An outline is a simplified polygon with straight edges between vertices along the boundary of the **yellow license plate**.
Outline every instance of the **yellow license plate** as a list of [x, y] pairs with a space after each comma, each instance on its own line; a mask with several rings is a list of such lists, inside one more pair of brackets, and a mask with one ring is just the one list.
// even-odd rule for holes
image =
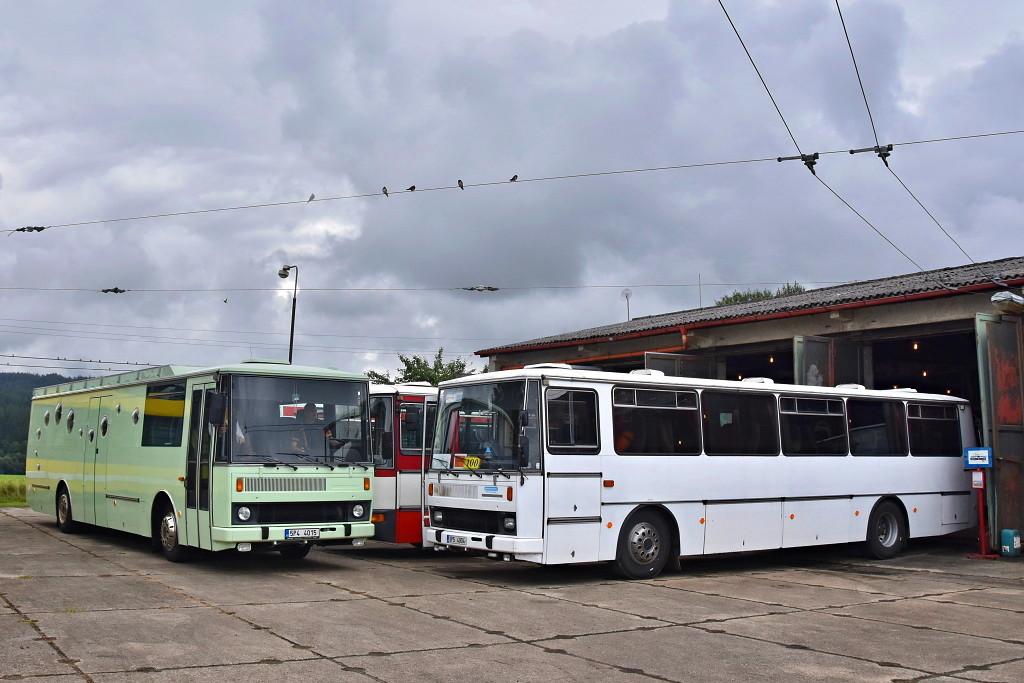
[[468, 456], [464, 458], [464, 464], [467, 469], [478, 469], [481, 464], [481, 459], [478, 457], [472, 456]]

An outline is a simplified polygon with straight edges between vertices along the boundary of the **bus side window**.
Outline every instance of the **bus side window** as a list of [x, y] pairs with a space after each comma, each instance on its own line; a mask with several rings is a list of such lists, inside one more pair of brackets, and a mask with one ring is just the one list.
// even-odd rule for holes
[[863, 399], [847, 399], [847, 410], [851, 453], [856, 456], [907, 456], [907, 424], [904, 407], [902, 401]]
[[848, 452], [848, 441], [842, 399], [832, 399], [783, 396], [780, 400], [780, 417], [783, 454], [789, 455], [845, 456]]
[[917, 456], [945, 456], [960, 457], [962, 453], [960, 427], [957, 405], [933, 404], [917, 404], [911, 403], [908, 407], [908, 422], [911, 454]]
[[372, 457], [375, 465], [385, 469], [394, 467], [394, 452], [392, 410], [392, 401], [390, 397], [376, 396], [371, 396], [369, 404], [370, 414], [371, 435], [370, 444]]
[[146, 394], [141, 446], [177, 447], [181, 446], [184, 423], [185, 385], [181, 383], [148, 385]]
[[599, 452], [599, 442], [597, 412], [597, 393], [591, 390], [569, 390], [552, 388], [546, 392], [548, 423], [548, 446], [551, 453], [568, 454], [595, 454]]
[[705, 451], [709, 455], [779, 455], [778, 413], [774, 394], [704, 390], [701, 395], [701, 402]]
[[697, 396], [696, 392], [631, 388], [614, 388], [613, 393], [613, 434], [616, 453], [634, 455], [699, 455], [701, 451], [701, 435]]

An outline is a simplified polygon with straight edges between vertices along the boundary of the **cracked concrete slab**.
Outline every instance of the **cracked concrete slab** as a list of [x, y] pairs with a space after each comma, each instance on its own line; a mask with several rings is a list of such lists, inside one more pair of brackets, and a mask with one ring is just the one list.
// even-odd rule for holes
[[289, 605], [252, 605], [231, 608], [233, 612], [294, 642], [325, 656], [336, 657], [443, 648], [451, 648], [505, 642], [506, 638], [446, 620], [441, 620], [392, 604], [373, 599], [364, 599], [344, 602], [316, 603], [297, 603]]
[[283, 640], [211, 608], [200, 607], [153, 610], [125, 610], [77, 613], [50, 613], [34, 615], [44, 633], [54, 638], [68, 657], [76, 660], [85, 672], [123, 671], [145, 666], [158, 668], [251, 662], [269, 658], [280, 660], [308, 657], [308, 653], [294, 648]]
[[44, 612], [69, 612], [114, 609], [133, 609], [199, 606], [197, 602], [155, 582], [133, 576], [113, 576], [101, 577], [92, 576], [88, 577], [36, 577], [25, 579], [0, 579], [0, 591], [23, 613]]
[[32, 676], [64, 674], [74, 674], [74, 669], [67, 663], [62, 661], [63, 657], [47, 643], [23, 616], [15, 615], [0, 615], [0, 679], [12, 676]]
[[962, 672], [957, 674], [959, 677], [977, 681], [983, 681], [989, 683], [1018, 683], [1024, 679], [1024, 655], [1021, 659], [1006, 663], [993, 665], [989, 667]]
[[920, 674], [903, 668], [885, 666], [835, 655], [787, 648], [783, 646], [705, 632], [688, 627], [679, 626], [643, 633], [630, 633], [579, 637], [571, 640], [545, 641], [539, 644], [585, 658], [624, 667], [646, 675], [658, 676], [676, 681], [697, 680], [708, 683], [756, 680], [789, 683], [796, 681], [837, 681], [890, 683], [893, 679], [910, 678]]
[[972, 584], [966, 581], [950, 579], [939, 575], [933, 576], [902, 572], [895, 570], [883, 572], [872, 572], [867, 566], [860, 571], [852, 567], [837, 567], [830, 570], [804, 569], [788, 569], [757, 572], [752, 575], [757, 578], [802, 584], [812, 586], [880, 594], [889, 596], [914, 597], [925, 595], [959, 591], [971, 588]]
[[651, 581], [657, 585], [683, 590], [760, 602], [769, 605], [778, 605], [802, 609], [817, 609], [843, 606], [886, 599], [886, 595], [836, 588], [830, 588], [757, 578], [750, 575], [717, 575], [711, 576], [692, 576], [659, 578]]
[[982, 665], [1005, 660], [1024, 654], [1021, 647], [970, 636], [945, 634], [898, 624], [881, 623], [819, 612], [798, 612], [724, 622], [713, 627], [726, 633], [858, 658], [937, 673], [953, 671], [965, 665]]
[[926, 599], [935, 601], [977, 606], [1024, 613], [1024, 585], [1021, 589], [1001, 587], [982, 588], [970, 591], [930, 596]]
[[391, 597], [457, 593], [469, 591], [484, 591], [493, 589], [482, 585], [475, 586], [456, 579], [420, 570], [414, 561], [407, 563], [406, 568], [388, 566], [376, 563], [348, 561], [345, 565], [332, 567], [330, 571], [320, 573], [319, 580], [327, 582], [342, 589], [376, 597]]
[[300, 571], [288, 572], [246, 573], [234, 576], [230, 582], [224, 580], [224, 571], [208, 572], [199, 571], [192, 573], [158, 576], [159, 581], [212, 605], [225, 606], [239, 605], [351, 600], [359, 597], [322, 582], [319, 572], [304, 573]]
[[443, 651], [398, 654], [386, 657], [365, 657], [345, 658], [345, 662], [362, 668], [368, 673], [381, 680], [400, 682], [415, 680], [436, 682], [463, 681], [475, 683], [479, 681], [508, 681], [546, 683], [591, 683], [596, 680], [611, 683], [637, 683], [648, 679], [637, 674], [625, 673], [611, 666], [563, 654], [548, 652], [532, 645], [516, 643], [469, 649], [455, 652]]
[[580, 605], [545, 596], [541, 596], [506, 590], [493, 592], [447, 596], [443, 598], [427, 597], [403, 600], [404, 604], [413, 608], [485, 629], [497, 631], [514, 638], [528, 640], [593, 633], [629, 630], [666, 625], [664, 622], [596, 607]]
[[894, 602], [854, 606], [832, 611], [833, 614], [849, 615], [915, 627], [928, 627], [936, 630], [986, 638], [1016, 641], [1020, 645], [1024, 645], [1024, 612], [1005, 612], [993, 613], [992, 609], [976, 606], [937, 602], [925, 599], [908, 599]]
[[616, 581], [611, 582], [554, 588], [540, 588], [530, 591], [582, 604], [626, 612], [636, 615], [678, 624], [692, 623], [711, 619], [716, 620], [789, 611], [790, 608], [770, 605], [727, 597], [715, 596], [692, 592], [675, 590], [652, 582], [637, 582]]
[[337, 681], [341, 683], [370, 683], [373, 679], [356, 671], [348, 670], [334, 661], [319, 658], [311, 660], [201, 667], [152, 671], [135, 671], [93, 675], [92, 679], [98, 683], [220, 683], [226, 680], [243, 680], [249, 683], [308, 683], [312, 681]]

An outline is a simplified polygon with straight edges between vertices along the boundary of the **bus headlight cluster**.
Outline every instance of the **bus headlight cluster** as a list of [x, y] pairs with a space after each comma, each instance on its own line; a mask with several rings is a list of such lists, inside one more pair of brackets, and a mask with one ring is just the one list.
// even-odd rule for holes
[[440, 510], [434, 510], [432, 515], [433, 521], [439, 524], [443, 522], [443, 512]]
[[353, 505], [351, 509], [351, 513], [353, 517], [358, 519], [364, 517], [365, 509], [363, 505], [358, 503]]
[[514, 531], [516, 527], [516, 521], [514, 516], [506, 516], [503, 521], [503, 526], [505, 530], [510, 531]]
[[251, 517], [251, 511], [249, 507], [245, 506], [241, 506], [237, 508], [237, 516], [239, 520], [244, 522], [249, 520]]

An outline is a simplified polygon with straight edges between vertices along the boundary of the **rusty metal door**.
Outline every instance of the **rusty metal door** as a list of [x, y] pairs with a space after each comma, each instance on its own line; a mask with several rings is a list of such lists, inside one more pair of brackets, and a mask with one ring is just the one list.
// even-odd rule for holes
[[990, 519], [994, 520], [991, 541], [1002, 528], [1024, 528], [1024, 380], [1024, 337], [1021, 316], [980, 313], [976, 315], [976, 326], [982, 414], [982, 437], [985, 445], [992, 447], [995, 461], [988, 496]]

